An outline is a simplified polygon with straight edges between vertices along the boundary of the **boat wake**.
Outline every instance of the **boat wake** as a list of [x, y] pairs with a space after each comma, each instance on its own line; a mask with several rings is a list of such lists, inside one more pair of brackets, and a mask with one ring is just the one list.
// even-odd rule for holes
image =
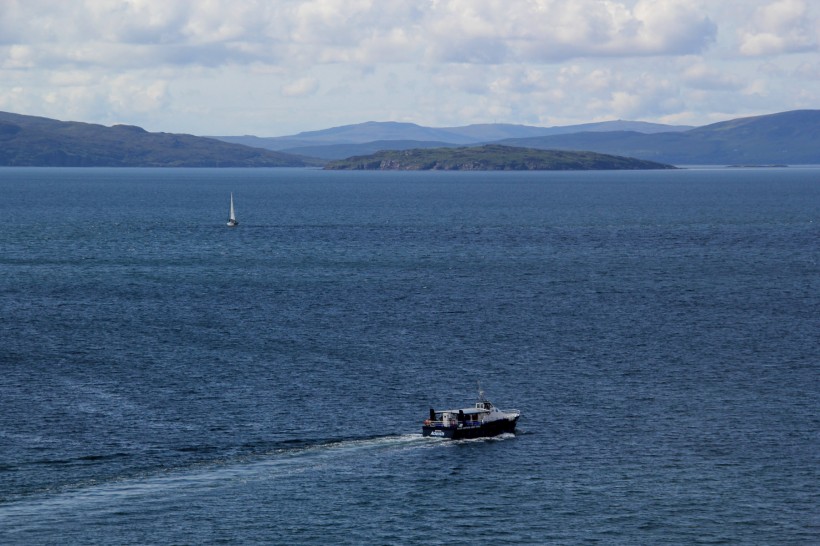
[[406, 434], [365, 438], [316, 441], [295, 441], [283, 442], [255, 454], [207, 461], [172, 470], [155, 471], [141, 475], [61, 487], [55, 490], [41, 492], [16, 499], [7, 497], [0, 507], [0, 528], [13, 521], [21, 522], [33, 516], [74, 512], [81, 508], [85, 510], [106, 510], [113, 504], [118, 504], [141, 498], [164, 497], [176, 494], [191, 494], [201, 490], [237, 486], [251, 482], [269, 480], [322, 469], [328, 467], [353, 469], [365, 459], [402, 450], [421, 449], [444, 444], [439, 441], [431, 441], [420, 434]]
[[426, 437], [418, 433], [374, 437], [322, 440], [290, 440], [265, 447], [257, 446], [254, 454], [218, 456], [180, 468], [156, 470], [139, 475], [69, 485], [16, 498], [7, 496], [0, 505], [0, 530], [10, 527], [25, 526], [27, 521], [45, 522], [70, 517], [78, 511], [106, 513], [114, 506], [121, 506], [137, 502], [158, 502], [169, 498], [193, 495], [206, 491], [244, 487], [248, 484], [277, 480], [312, 472], [320, 473], [332, 468], [334, 475], [342, 473], [357, 474], [364, 468], [378, 466], [379, 459], [410, 450], [451, 448], [483, 442], [495, 442], [513, 438], [515, 434], [504, 434], [490, 438], [455, 440]]
[[472, 443], [493, 442], [497, 442], [514, 439], [516, 438], [517, 434], [520, 435], [520, 433], [503, 433], [498, 435], [490, 437], [481, 437], [477, 438], [456, 440], [450, 442], [459, 444], [464, 443]]

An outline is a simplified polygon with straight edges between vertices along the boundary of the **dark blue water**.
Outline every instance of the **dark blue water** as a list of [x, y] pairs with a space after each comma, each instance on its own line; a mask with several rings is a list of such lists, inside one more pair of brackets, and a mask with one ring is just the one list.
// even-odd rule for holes
[[[810, 544], [820, 537], [820, 341], [820, 168], [593, 173], [348, 173], [305, 170], [208, 170], [10, 169], [0, 169], [0, 426], [0, 543], [538, 544]], [[497, 406], [522, 410], [518, 434], [491, 440], [451, 442], [421, 438], [419, 428], [429, 409], [471, 404], [478, 380]], [[230, 191], [234, 192], [240, 228], [225, 227]]]

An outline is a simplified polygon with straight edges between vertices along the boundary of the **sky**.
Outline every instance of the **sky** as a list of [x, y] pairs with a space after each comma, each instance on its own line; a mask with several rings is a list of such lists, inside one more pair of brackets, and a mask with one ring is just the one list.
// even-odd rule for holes
[[621, 119], [697, 126], [734, 118], [792, 110], [820, 108], [820, 0], [0, 0], [0, 111], [108, 125], [125, 123], [156, 131], [210, 135], [278, 136], [368, 121], [400, 121], [435, 127], [498, 123], [552, 126]]

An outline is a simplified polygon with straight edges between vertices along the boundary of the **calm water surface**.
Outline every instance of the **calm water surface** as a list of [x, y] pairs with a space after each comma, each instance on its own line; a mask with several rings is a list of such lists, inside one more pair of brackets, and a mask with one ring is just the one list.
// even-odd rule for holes
[[[0, 541], [4, 544], [104, 543], [447, 544], [812, 544], [820, 538], [820, 380], [820, 169], [697, 169], [669, 172], [520, 173], [350, 173], [301, 170], [5, 169], [0, 169], [0, 309], [5, 319], [0, 327]], [[495, 404], [523, 411], [518, 433], [491, 440], [451, 442], [421, 438], [419, 425], [430, 409], [471, 404], [479, 380]], [[225, 228], [231, 190], [241, 226]]]

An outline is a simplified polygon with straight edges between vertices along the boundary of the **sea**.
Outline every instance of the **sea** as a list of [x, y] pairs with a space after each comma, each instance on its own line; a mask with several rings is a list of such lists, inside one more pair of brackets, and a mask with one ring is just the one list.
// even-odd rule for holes
[[[820, 166], [777, 168], [695, 167], [671, 171], [506, 172], [346, 172], [309, 169], [0, 169], [0, 544], [367, 544], [394, 545], [551, 544], [818, 544], [820, 533]], [[496, 406], [522, 411], [516, 434], [464, 442], [421, 437], [421, 425], [430, 410], [472, 406], [480, 388]], [[240, 226], [226, 227], [231, 191]]]

